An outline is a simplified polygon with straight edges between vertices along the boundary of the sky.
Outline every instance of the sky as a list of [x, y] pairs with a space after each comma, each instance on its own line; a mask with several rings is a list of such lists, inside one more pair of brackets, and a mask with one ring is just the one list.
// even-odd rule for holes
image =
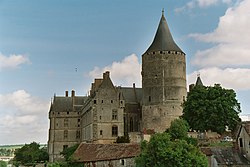
[[49, 123], [48, 116], [49, 107], [53, 96], [64, 96], [66, 90], [75, 90], [78, 96], [87, 96], [92, 80], [101, 77], [103, 72], [109, 70], [114, 85], [121, 86], [131, 86], [135, 82], [137, 87], [141, 87], [141, 55], [145, 52], [152, 42], [160, 20], [163, 8], [171, 32], [176, 43], [186, 53], [187, 69], [187, 85], [196, 81], [197, 73], [201, 76], [204, 85], [213, 85], [217, 82], [227, 89], [234, 89], [237, 94], [237, 99], [241, 103], [242, 111], [241, 116], [250, 114], [250, 54], [250, 0], [132, 0], [93, 0], [89, 1], [75, 0], [21, 0], [0, 0], [0, 145], [29, 143], [33, 141], [41, 143], [46, 143], [48, 139], [48, 127]]

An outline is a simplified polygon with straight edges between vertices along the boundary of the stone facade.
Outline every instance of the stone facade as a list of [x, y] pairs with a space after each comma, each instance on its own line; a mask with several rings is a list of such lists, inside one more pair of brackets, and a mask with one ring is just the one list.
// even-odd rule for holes
[[186, 65], [185, 54], [175, 43], [170, 32], [163, 13], [153, 42], [148, 49], [142, 56], [142, 88], [136, 88], [134, 83], [132, 87], [118, 87], [114, 86], [110, 78], [109, 72], [103, 73], [103, 78], [95, 79], [91, 87], [89, 96], [76, 96], [73, 90], [70, 98], [67, 93], [63, 96], [54, 96], [49, 113], [50, 124], [48, 145], [49, 149], [50, 161], [60, 160], [60, 153], [65, 148], [81, 142], [101, 144], [109, 144], [114, 142], [118, 136], [130, 135], [131, 140], [136, 142], [140, 141], [143, 133], [148, 131], [159, 132], [165, 131], [170, 125], [171, 121], [178, 118], [182, 113], [182, 109], [181, 105], [187, 94], [186, 85]]
[[142, 107], [142, 115], [143, 129], [153, 129], [157, 132], [162, 132], [166, 130], [170, 125], [171, 121], [177, 118], [182, 115], [182, 109], [181, 105], [186, 97], [187, 96], [186, 81], [186, 65], [185, 54], [175, 43], [172, 37], [167, 24], [166, 20], [163, 14], [159, 25], [153, 42], [149, 48], [142, 56], [142, 86], [143, 90]]

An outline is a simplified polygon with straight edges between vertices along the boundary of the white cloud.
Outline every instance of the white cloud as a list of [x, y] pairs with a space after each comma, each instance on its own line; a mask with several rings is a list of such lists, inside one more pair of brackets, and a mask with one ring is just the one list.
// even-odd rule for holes
[[234, 7], [230, 7], [226, 12], [224, 16], [221, 17], [217, 28], [213, 32], [204, 34], [190, 34], [190, 36], [198, 40], [205, 42], [215, 43], [216, 45], [213, 47], [205, 50], [199, 51], [195, 54], [195, 58], [193, 61], [194, 64], [202, 67], [215, 65], [220, 66], [232, 65], [233, 66], [250, 65], [250, 50], [249, 46], [250, 44], [250, 40], [249, 36], [250, 32], [250, 0], [244, 0], [239, 3], [236, 3]]
[[[13, 144], [17, 141], [32, 142], [35, 138], [37, 142], [47, 142], [48, 118], [48, 112], [50, 103], [37, 97], [31, 95], [24, 90], [18, 90], [14, 92], [7, 94], [0, 94], [0, 130], [3, 136], [1, 136], [0, 140], [0, 144]], [[32, 141], [26, 141], [30, 139]]]
[[0, 108], [1, 106], [5, 108], [10, 109], [16, 112], [16, 114], [20, 115], [27, 114], [38, 114], [42, 112], [40, 111], [48, 110], [48, 102], [42, 100], [36, 97], [31, 96], [31, 95], [24, 90], [18, 90], [14, 92], [9, 94], [4, 95], [0, 95]]
[[141, 70], [141, 65], [139, 62], [138, 57], [134, 54], [133, 54], [124, 58], [122, 61], [118, 62], [113, 62], [112, 64], [102, 68], [96, 67], [91, 71], [90, 71], [88, 75], [93, 79], [96, 78], [101, 78], [103, 73], [106, 71], [110, 71], [111, 78], [115, 85], [130, 86], [132, 86], [132, 83], [135, 83], [139, 88], [141, 85], [141, 74], [140, 76]]
[[216, 83], [220, 84], [224, 87], [227, 88], [231, 88], [235, 90], [249, 90], [250, 88], [250, 69], [246, 68], [227, 68], [223, 69], [216, 67], [212, 67], [208, 68], [205, 68], [198, 71], [194, 71], [194, 72], [188, 75], [188, 84], [195, 83], [196, 79], [198, 73], [200, 73], [203, 84], [209, 86], [209, 85], [213, 86]]
[[0, 72], [3, 69], [14, 69], [18, 67], [22, 64], [25, 64], [30, 63], [30, 60], [26, 57], [22, 55], [18, 55], [12, 54], [14, 55], [7, 56], [3, 55], [0, 51]]
[[175, 12], [180, 13], [178, 12], [183, 12], [183, 11], [192, 9], [196, 7], [202, 8], [206, 8], [212, 6], [218, 5], [220, 3], [227, 4], [231, 4], [232, 2], [232, 0], [192, 0], [188, 2], [183, 6], [175, 9]]

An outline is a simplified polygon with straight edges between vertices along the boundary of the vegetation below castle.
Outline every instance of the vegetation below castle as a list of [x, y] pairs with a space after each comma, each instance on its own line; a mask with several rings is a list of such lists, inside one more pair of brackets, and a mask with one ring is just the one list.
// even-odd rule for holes
[[143, 141], [141, 144], [141, 153], [136, 159], [136, 165], [139, 167], [152, 167], [150, 166], [159, 167], [163, 166], [180, 167], [192, 167], [194, 166], [207, 167], [208, 163], [206, 157], [198, 148], [196, 139], [190, 138], [187, 134], [189, 127], [185, 120], [177, 119], [171, 123], [171, 127], [163, 133], [154, 134], [151, 138], [149, 142]]

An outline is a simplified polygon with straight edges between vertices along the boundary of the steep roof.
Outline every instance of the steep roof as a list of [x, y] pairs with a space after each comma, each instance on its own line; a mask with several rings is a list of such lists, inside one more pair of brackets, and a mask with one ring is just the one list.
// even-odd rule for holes
[[156, 34], [152, 43], [146, 52], [159, 51], [176, 51], [184, 53], [177, 45], [173, 39], [173, 38], [170, 31], [166, 20], [164, 16], [164, 14], [162, 11], [162, 16], [157, 30]]
[[98, 161], [113, 160], [118, 159], [129, 158], [137, 156], [140, 154], [140, 148], [139, 144], [99, 144], [85, 143], [81, 143], [80, 145], [74, 153], [73, 156], [74, 159], [79, 162], [91, 162]]
[[196, 82], [196, 84], [194, 85], [199, 86], [204, 86], [201, 79], [199, 75], [198, 76]]
[[121, 87], [120, 90], [121, 91], [123, 96], [126, 103], [140, 103], [140, 102], [142, 98], [142, 88], [125, 87]]
[[88, 97], [80, 96], [69, 97], [59, 96], [55, 96], [52, 104], [51, 105], [50, 111], [51, 110], [52, 112], [52, 110], [57, 112], [70, 111], [72, 110], [73, 104], [73, 99], [71, 98], [74, 98], [74, 105], [75, 109], [79, 110], [82, 105], [83, 105], [87, 98]]

